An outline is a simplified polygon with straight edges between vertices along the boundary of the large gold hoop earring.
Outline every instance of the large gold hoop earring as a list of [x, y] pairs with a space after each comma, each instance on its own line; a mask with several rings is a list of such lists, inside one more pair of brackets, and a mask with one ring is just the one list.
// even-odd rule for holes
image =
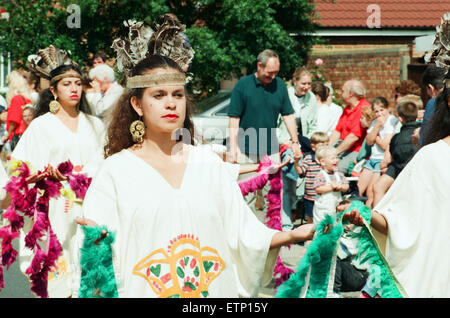
[[142, 120], [135, 120], [130, 126], [130, 132], [132, 136], [133, 141], [136, 143], [141, 143], [143, 142], [143, 138], [145, 134], [145, 126]]
[[57, 100], [55, 96], [55, 99], [49, 103], [49, 109], [51, 113], [55, 114], [59, 110], [61, 106], [59, 102]]

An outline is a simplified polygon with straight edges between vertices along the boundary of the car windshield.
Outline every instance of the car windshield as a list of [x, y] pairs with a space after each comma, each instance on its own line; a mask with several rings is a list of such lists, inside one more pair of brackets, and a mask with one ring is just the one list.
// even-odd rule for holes
[[201, 113], [217, 105], [222, 102], [231, 97], [231, 91], [228, 91], [224, 92], [219, 92], [218, 94], [204, 100], [197, 104], [195, 108], [195, 113]]

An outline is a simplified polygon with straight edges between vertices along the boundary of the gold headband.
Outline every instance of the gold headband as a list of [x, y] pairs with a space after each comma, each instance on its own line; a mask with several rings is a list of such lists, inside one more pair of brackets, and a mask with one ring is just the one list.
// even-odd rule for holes
[[168, 74], [153, 74], [139, 75], [127, 78], [127, 85], [126, 85], [128, 89], [139, 88], [144, 88], [158, 86], [162, 85], [177, 86], [184, 86], [186, 83], [186, 78], [185, 74], [181, 73], [172, 73]]
[[80, 79], [82, 78], [80, 74], [76, 72], [67, 72], [69, 73], [64, 73], [56, 76], [51, 79], [50, 82], [53, 83], [57, 82], [58, 81], [63, 78], [71, 77], [75, 77]]

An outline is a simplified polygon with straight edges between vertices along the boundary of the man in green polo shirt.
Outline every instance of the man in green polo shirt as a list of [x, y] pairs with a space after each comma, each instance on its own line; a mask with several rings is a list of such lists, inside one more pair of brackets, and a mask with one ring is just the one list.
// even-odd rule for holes
[[264, 155], [271, 155], [279, 153], [279, 147], [276, 132], [278, 115], [281, 114], [293, 142], [294, 154], [301, 156], [300, 148], [298, 143], [296, 122], [293, 115], [294, 111], [290, 102], [286, 86], [281, 78], [277, 77], [280, 67], [279, 57], [271, 50], [265, 50], [258, 55], [256, 72], [239, 80], [232, 93], [228, 114], [230, 118], [229, 124], [230, 146], [228, 161], [236, 163], [240, 161], [238, 157], [241, 153], [258, 163]]
[[[294, 116], [294, 111], [290, 102], [286, 86], [282, 79], [277, 77], [280, 67], [280, 61], [278, 56], [273, 50], [265, 50], [257, 56], [257, 68], [256, 72], [240, 79], [233, 90], [228, 113], [230, 117], [229, 126], [229, 152], [226, 160], [233, 163], [258, 163], [265, 155], [269, 155], [273, 161], [280, 162], [279, 147], [276, 132], [278, 115], [281, 115], [291, 138], [292, 148], [295, 156], [300, 158], [301, 154], [297, 133], [297, 128]], [[247, 174], [241, 177], [248, 177]], [[251, 197], [247, 202], [252, 201]]]

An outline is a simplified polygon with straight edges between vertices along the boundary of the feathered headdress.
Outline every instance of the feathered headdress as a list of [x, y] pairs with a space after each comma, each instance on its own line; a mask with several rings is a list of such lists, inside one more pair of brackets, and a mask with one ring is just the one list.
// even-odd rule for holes
[[441, 25], [436, 27], [436, 35], [435, 40], [433, 44], [433, 50], [430, 54], [425, 57], [426, 62], [431, 63], [435, 63], [439, 67], [445, 68], [447, 71], [447, 78], [446, 82], [448, 87], [450, 87], [449, 71], [450, 69], [450, 13], [446, 13], [441, 20]]
[[182, 76], [185, 78], [184, 74], [177, 74], [168, 82], [160, 78], [151, 78], [148, 76], [137, 76], [131, 77], [131, 71], [137, 64], [145, 58], [154, 55], [158, 55], [168, 57], [177, 63], [182, 70], [186, 71], [194, 55], [194, 51], [190, 45], [188, 39], [184, 33], [186, 25], [182, 25], [174, 15], [170, 14], [166, 14], [160, 18], [160, 23], [155, 25], [155, 30], [141, 22], [130, 20], [123, 23], [129, 27], [128, 39], [115, 39], [111, 47], [116, 51], [117, 55], [116, 59], [118, 70], [124, 72], [127, 78], [127, 88], [147, 87], [158, 84], [167, 83], [179, 84]]
[[62, 65], [69, 64], [77, 64], [70, 59], [71, 52], [56, 48], [52, 44], [50, 46], [44, 49], [40, 49], [37, 55], [29, 55], [28, 58], [29, 65], [29, 69], [33, 72], [38, 76], [49, 80], [51, 79], [50, 72], [58, 67]]

